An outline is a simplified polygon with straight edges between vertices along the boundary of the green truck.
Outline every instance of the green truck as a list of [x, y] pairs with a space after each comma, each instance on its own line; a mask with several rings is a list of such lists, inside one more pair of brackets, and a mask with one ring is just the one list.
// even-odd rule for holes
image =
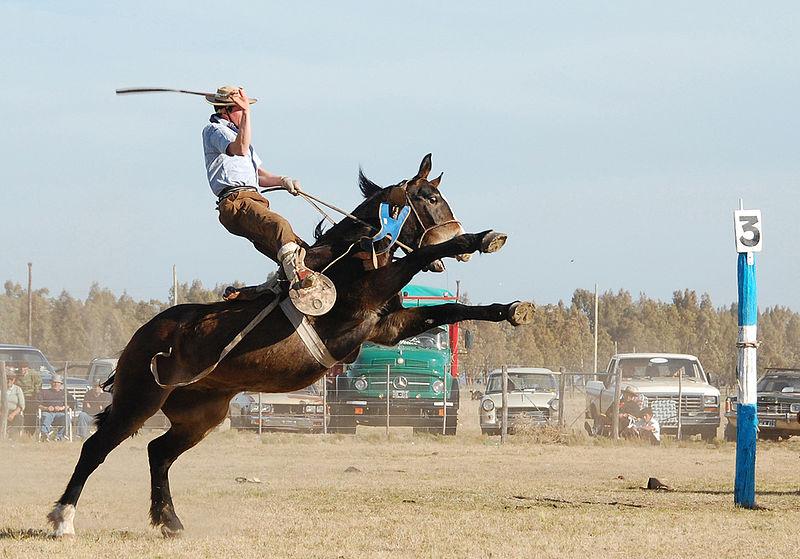
[[[328, 395], [330, 410], [329, 432], [354, 433], [357, 425], [382, 426], [412, 426], [415, 432], [441, 433], [447, 435], [456, 435], [459, 400], [458, 369], [458, 324], [434, 328], [391, 347], [368, 343], [363, 344], [357, 359], [335, 378]], [[404, 308], [453, 303], [458, 299], [447, 290], [409, 284], [401, 292]]]

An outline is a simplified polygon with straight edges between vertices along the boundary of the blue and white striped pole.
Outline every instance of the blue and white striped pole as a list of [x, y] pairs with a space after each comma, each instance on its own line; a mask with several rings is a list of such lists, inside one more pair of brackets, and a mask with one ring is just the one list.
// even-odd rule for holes
[[756, 353], [757, 329], [757, 298], [755, 261], [752, 253], [739, 253], [738, 258], [738, 320], [739, 324], [737, 369], [738, 373], [738, 393], [736, 467], [734, 496], [737, 507], [755, 508], [755, 472], [757, 429]]
[[744, 508], [755, 508], [755, 473], [757, 430], [758, 425], [757, 410], [757, 296], [756, 273], [754, 251], [761, 251], [761, 216], [758, 210], [744, 211], [740, 200], [740, 210], [735, 212], [735, 226], [738, 257], [738, 320], [739, 328], [737, 345], [738, 351], [737, 367], [738, 377], [736, 465], [734, 495], [735, 505]]

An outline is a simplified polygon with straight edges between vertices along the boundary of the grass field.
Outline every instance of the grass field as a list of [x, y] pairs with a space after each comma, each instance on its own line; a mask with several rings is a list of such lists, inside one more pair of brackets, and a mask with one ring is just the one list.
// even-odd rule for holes
[[[750, 511], [733, 508], [732, 486], [735, 448], [732, 444], [671, 443], [658, 448], [572, 436], [563, 444], [544, 444], [529, 436], [516, 436], [506, 446], [478, 434], [476, 402], [464, 402], [459, 433], [454, 439], [412, 435], [407, 429], [395, 429], [387, 442], [382, 429], [360, 429], [357, 437], [302, 435], [215, 433], [175, 463], [171, 477], [176, 509], [188, 529], [180, 540], [165, 540], [147, 525], [148, 492], [147, 435], [131, 439], [116, 450], [90, 480], [78, 508], [75, 540], [48, 540], [44, 517], [66, 484], [80, 450], [79, 444], [22, 441], [0, 445], [0, 477], [4, 489], [0, 505], [0, 549], [3, 557], [375, 557], [737, 557], [744, 548], [752, 557], [784, 557], [796, 555], [800, 476], [800, 442], [760, 444], [757, 473], [758, 501], [766, 510]], [[641, 489], [651, 475], [672, 486], [673, 492], [654, 492]], [[236, 483], [236, 476], [261, 479], [261, 483]]]

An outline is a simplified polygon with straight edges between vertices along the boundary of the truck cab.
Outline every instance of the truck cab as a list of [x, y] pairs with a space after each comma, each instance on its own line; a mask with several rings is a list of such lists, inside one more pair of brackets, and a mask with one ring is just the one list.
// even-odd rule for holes
[[586, 417], [595, 421], [595, 427], [613, 403], [617, 388], [617, 377], [621, 378], [620, 391], [630, 387], [641, 396], [644, 405], [653, 408], [662, 432], [668, 434], [677, 434], [679, 409], [682, 436], [700, 434], [703, 440], [712, 440], [716, 435], [720, 422], [720, 390], [710, 385], [710, 379], [696, 356], [684, 354], [650, 353], [625, 353], [612, 356], [606, 373], [601, 375], [601, 380], [589, 381], [586, 387]]
[[[363, 344], [357, 359], [341, 374], [335, 377], [333, 389], [329, 396], [331, 413], [330, 432], [354, 433], [357, 425], [386, 426], [388, 413], [390, 426], [412, 426], [416, 432], [442, 433], [452, 435], [456, 433], [459, 398], [456, 343], [458, 339], [458, 324], [433, 328], [416, 336], [403, 340], [392, 348], [371, 343]], [[424, 286], [408, 285], [401, 293], [405, 308], [456, 302], [456, 298], [448, 291]]]

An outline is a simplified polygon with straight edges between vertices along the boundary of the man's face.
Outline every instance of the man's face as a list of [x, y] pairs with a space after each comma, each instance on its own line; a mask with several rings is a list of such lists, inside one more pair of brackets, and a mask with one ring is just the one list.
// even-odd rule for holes
[[224, 108], [221, 114], [225, 118], [231, 122], [238, 127], [240, 127], [243, 113], [242, 109], [236, 106], [230, 106]]
[[52, 383], [52, 388], [56, 391], [61, 391], [63, 388], [63, 384], [60, 382], [56, 381]]

